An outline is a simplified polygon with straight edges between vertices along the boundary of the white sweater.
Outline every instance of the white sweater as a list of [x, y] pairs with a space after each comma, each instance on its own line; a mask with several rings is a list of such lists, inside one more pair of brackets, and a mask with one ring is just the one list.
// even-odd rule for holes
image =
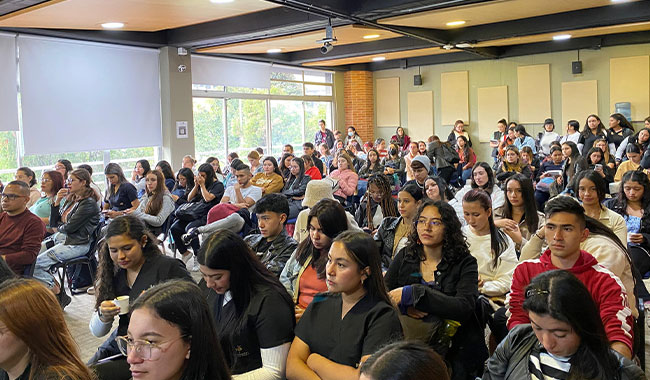
[[478, 290], [483, 294], [490, 296], [502, 296], [509, 292], [515, 267], [518, 263], [514, 243], [510, 237], [504, 234], [507, 242], [507, 249], [498, 257], [496, 269], [492, 264], [491, 235], [477, 236], [471, 230], [470, 226], [465, 226], [461, 229], [467, 240], [471, 254], [477, 259], [479, 275], [483, 281], [483, 286]]

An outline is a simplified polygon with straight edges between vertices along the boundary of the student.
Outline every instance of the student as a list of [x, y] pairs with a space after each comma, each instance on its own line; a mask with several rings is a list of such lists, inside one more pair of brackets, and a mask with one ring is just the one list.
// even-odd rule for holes
[[[192, 280], [183, 262], [162, 254], [157, 244], [157, 240], [147, 229], [142, 221], [131, 215], [117, 217], [107, 226], [104, 242], [99, 251], [98, 278], [95, 294], [95, 310], [89, 324], [90, 331], [96, 337], [105, 336], [111, 331], [115, 318], [118, 318], [117, 328], [100, 347], [88, 363], [95, 364], [100, 360], [120, 353], [115, 337], [126, 335], [131, 314], [121, 312], [119, 305], [113, 301], [118, 297], [127, 296], [132, 304], [142, 292], [157, 284], [172, 279]], [[110, 364], [97, 366], [98, 373], [105, 374], [114, 371], [125, 374], [128, 370], [128, 365], [123, 357]]]
[[199, 285], [213, 314], [219, 339], [232, 373], [238, 378], [251, 380], [262, 377], [269, 379], [283, 379], [287, 353], [294, 335], [293, 331], [295, 322], [292, 310], [291, 298], [275, 276], [265, 268], [241, 237], [227, 230], [220, 230], [212, 234], [204, 243], [199, 256], [200, 270], [202, 279]]
[[220, 167], [220, 164], [218, 158], [216, 157], [211, 156], [206, 159], [206, 163], [210, 164], [214, 169], [217, 180], [223, 182], [225, 178]]
[[477, 281], [478, 277], [477, 261], [470, 253], [454, 209], [445, 202], [427, 200], [423, 200], [414, 218], [417, 228], [411, 233], [406, 247], [397, 253], [385, 276], [385, 282], [394, 305], [398, 306], [404, 318], [422, 319], [423, 317], [454, 321], [461, 324], [451, 339], [452, 344], [445, 357], [452, 370], [452, 379], [472, 379], [482, 371], [484, 361], [488, 355], [484, 340], [483, 330], [474, 314], [478, 291]]
[[437, 176], [428, 176], [425, 181], [424, 195], [429, 199], [436, 201], [446, 201], [447, 199], [448, 188], [446, 184], [443, 179]]
[[323, 143], [319, 145], [320, 158], [323, 163], [324, 166], [324, 170], [327, 172], [322, 174], [329, 174], [329, 168], [333, 159], [333, 156], [329, 147], [324, 143]]
[[384, 174], [378, 174], [370, 177], [368, 181], [368, 190], [365, 195], [355, 213], [355, 219], [358, 225], [365, 231], [374, 235], [385, 217], [398, 217], [397, 205], [391, 194], [390, 180]]
[[494, 210], [495, 225], [508, 235], [512, 239], [515, 244], [515, 248], [518, 257], [521, 249], [535, 232], [544, 225], [544, 214], [537, 210], [535, 201], [534, 190], [530, 179], [520, 174], [516, 174], [508, 179], [505, 184], [506, 196], [504, 205]]
[[173, 171], [170, 164], [164, 160], [160, 160], [156, 165], [154, 169], [160, 171], [163, 175], [165, 180], [164, 183], [169, 192], [173, 192], [176, 182]]
[[559, 139], [560, 144], [564, 144], [565, 142], [570, 141], [577, 145], [579, 141], [581, 135], [579, 131], [580, 126], [578, 120], [568, 120], [566, 128], [566, 134]]
[[321, 176], [325, 173], [323, 163], [316, 155], [315, 152], [314, 144], [310, 143], [311, 142], [307, 142], [303, 144], [303, 154], [306, 155], [311, 156], [314, 164], [321, 174]]
[[515, 245], [511, 238], [497, 227], [494, 220], [490, 197], [482, 190], [474, 189], [464, 195], [463, 202], [464, 218], [467, 224], [461, 229], [466, 238], [470, 254], [476, 258], [478, 264], [479, 278], [479, 292], [488, 296], [504, 298], [509, 291], [512, 275], [517, 262], [517, 257], [515, 251]]
[[327, 288], [325, 281], [325, 267], [327, 260], [327, 254], [334, 238], [347, 229], [346, 213], [340, 203], [331, 199], [323, 199], [317, 203], [310, 210], [307, 221], [309, 232], [309, 237], [301, 242], [294, 253], [286, 264], [280, 276], [280, 281], [292, 297], [295, 304], [295, 316], [298, 321], [317, 293], [325, 292]]
[[465, 123], [461, 120], [457, 120], [454, 124], [453, 130], [449, 135], [447, 141], [455, 148], [457, 144], [457, 140], [458, 136], [465, 136], [468, 141], [469, 148], [473, 146], [472, 145], [471, 140], [468, 133], [465, 129]]
[[317, 180], [322, 179], [321, 173], [320, 172], [314, 165], [313, 161], [312, 156], [304, 155], [300, 158], [302, 158], [305, 168], [305, 174], [309, 176], [312, 180]]
[[312, 178], [305, 174], [304, 161], [300, 158], [296, 157], [291, 160], [290, 169], [290, 176], [285, 182], [284, 188], [282, 190], [282, 194], [288, 198], [290, 210], [289, 219], [296, 218], [302, 207], [302, 199], [304, 199], [305, 192], [307, 185]]
[[284, 153], [280, 160], [280, 161], [279, 165], [278, 165], [285, 183], [291, 174], [290, 171], [291, 164], [291, 160], [295, 157], [292, 153]]
[[490, 194], [493, 208], [501, 207], [505, 202], [505, 195], [504, 193], [495, 182], [494, 174], [489, 164], [482, 162], [477, 162], [473, 168], [470, 182], [456, 192], [455, 197], [448, 202], [456, 210], [459, 220], [463, 221], [462, 200], [464, 195], [472, 189], [481, 189]]
[[411, 169], [414, 175], [414, 179], [405, 183], [404, 186], [411, 184], [414, 184], [424, 191], [425, 183], [431, 169], [431, 162], [429, 158], [425, 155], [417, 155], [411, 162]]
[[639, 169], [641, 161], [642, 150], [639, 145], [635, 143], [627, 144], [625, 152], [627, 160], [621, 163], [618, 168], [614, 177], [614, 182], [620, 182], [624, 174], [629, 171], [634, 171]]
[[600, 148], [603, 153], [603, 160], [609, 168], [612, 173], [616, 171], [616, 163], [614, 157], [610, 152], [607, 140], [602, 138], [598, 138], [594, 143], [594, 147]]
[[455, 149], [457, 146], [457, 139], [454, 140], [454, 145], [450, 142], [441, 142], [437, 136], [433, 136], [432, 141], [427, 148], [427, 156], [437, 170], [437, 174], [445, 180], [449, 184], [451, 184], [452, 178], [456, 170], [456, 166], [458, 166], [458, 162], [454, 162], [452, 158], [459, 159], [459, 157], [450, 157], [450, 155], [459, 156]]
[[382, 221], [373, 237], [375, 241], [378, 245], [381, 256], [383, 270], [387, 269], [395, 256], [400, 250], [406, 246], [409, 236], [412, 231], [413, 219], [423, 197], [423, 193], [420, 188], [413, 184], [409, 184], [400, 189], [398, 193], [398, 206], [399, 216], [387, 216]]
[[53, 294], [37, 281], [26, 279], [10, 279], [0, 283], [0, 339], [2, 350], [0, 354], [0, 379], [49, 379], [96, 380], [95, 375], [85, 366], [80, 357], [77, 344], [68, 330], [62, 311]]
[[556, 141], [560, 138], [560, 135], [554, 131], [555, 127], [553, 119], [547, 118], [544, 122], [544, 132], [540, 133], [538, 137], [540, 147], [542, 151], [541, 153], [545, 156], [550, 155], [550, 146], [551, 142]]
[[138, 199], [142, 197], [146, 190], [145, 178], [151, 169], [149, 162], [145, 158], [137, 161], [135, 166], [132, 172], [132, 176], [130, 182], [136, 187]]
[[91, 166], [86, 164], [82, 164], [77, 166], [77, 169], [83, 169], [87, 170], [90, 175], [91, 179], [90, 187], [95, 191], [99, 199], [98, 202], [98, 208], [103, 209], [102, 189], [92, 180], [93, 174], [93, 170]]
[[392, 306], [383, 282], [379, 253], [375, 244], [370, 236], [361, 232], [346, 231], [334, 239], [327, 258], [326, 272], [328, 293], [318, 295], [318, 299], [311, 303], [296, 327], [296, 336], [292, 342], [287, 361], [287, 380], [312, 378], [339, 379], [359, 379], [358, 365], [384, 344], [402, 338], [402, 331], [397, 312]]
[[384, 166], [380, 163], [378, 150], [374, 149], [369, 149], [366, 162], [359, 171], [358, 175], [360, 179], [368, 179], [371, 175], [380, 174], [384, 173]]
[[538, 172], [538, 177], [534, 179], [537, 184], [535, 191], [535, 199], [537, 203], [538, 209], [542, 210], [544, 203], [550, 198], [550, 186], [554, 183], [556, 178], [561, 175], [564, 162], [564, 157], [562, 153], [562, 148], [555, 146], [550, 149], [550, 154], [542, 164]]
[[348, 146], [354, 141], [355, 141], [361, 146], [363, 145], [363, 141], [359, 134], [357, 132], [355, 127], [353, 126], [348, 126], [347, 130], [347, 134], [344, 141], [344, 146]]
[[[64, 284], [60, 284], [55, 289], [55, 281], [53, 276], [49, 271], [51, 266], [63, 260], [67, 260], [85, 255], [89, 250], [92, 236], [99, 222], [100, 213], [97, 204], [97, 193], [89, 186], [90, 180], [90, 174], [84, 169], [77, 169], [70, 172], [69, 188], [64, 188], [59, 191], [52, 206], [50, 224], [58, 232], [49, 239], [54, 245], [47, 249], [49, 244], [45, 241], [42, 245], [41, 251], [36, 260], [33, 277], [47, 285], [54, 293], [58, 295], [63, 308], [72, 300], [64, 291]], [[64, 197], [65, 203], [61, 204]]]
[[215, 328], [208, 306], [196, 285], [187, 281], [176, 280], [164, 283], [147, 290], [138, 298], [131, 307], [132, 312], [127, 335], [118, 337], [118, 344], [130, 367], [132, 378], [146, 380], [173, 380], [177, 379], [190, 380], [227, 380], [231, 378], [215, 332]]
[[175, 204], [165, 184], [163, 174], [157, 170], [153, 170], [148, 172], [145, 177], [146, 187], [146, 193], [141, 197], [139, 207], [130, 213], [144, 221], [149, 229], [157, 236], [162, 232], [162, 225], [166, 222], [168, 218], [175, 209]]
[[[334, 142], [335, 140], [334, 135], [330, 129], [326, 128], [326, 124], [324, 120], [320, 119], [318, 123], [319, 125], [319, 130], [315, 133], [314, 140], [314, 145], [318, 146], [323, 143], [326, 143], [331, 150], [334, 146]], [[312, 148], [313, 150], [313, 145]]]
[[397, 127], [395, 135], [391, 136], [390, 142], [393, 143], [393, 142], [398, 146], [400, 150], [405, 152], [409, 150], [409, 147], [411, 142], [410, 138], [405, 132], [403, 127]]
[[523, 165], [527, 165], [531, 173], [531, 178], [536, 178], [540, 167], [541, 166], [540, 161], [533, 153], [531, 147], [525, 146], [520, 150], [520, 155], [521, 161]]
[[411, 168], [411, 164], [414, 157], [418, 155], [418, 146], [417, 142], [412, 141], [409, 145], [404, 158], [406, 166], [406, 181], [410, 181], [414, 179], [413, 172]]
[[255, 203], [255, 212], [257, 217], [260, 234], [250, 234], [244, 238], [245, 241], [269, 271], [279, 277], [286, 263], [296, 248], [298, 244], [293, 238], [288, 235], [285, 229], [285, 225], [289, 212], [289, 204], [285, 197], [278, 193], [266, 195]]
[[[187, 168], [193, 171], [194, 173], [194, 166], [196, 165], [197, 161], [195, 158], [190, 155], [185, 155], [182, 159], [182, 166], [183, 168]], [[237, 158], [237, 156], [236, 156], [232, 158]]]
[[109, 163], [104, 170], [107, 182], [107, 188], [104, 199], [104, 214], [109, 218], [113, 218], [124, 214], [126, 210], [134, 211], [139, 205], [138, 191], [134, 185], [128, 182], [120, 166], [115, 163]]
[[375, 149], [379, 152], [379, 156], [380, 160], [383, 160], [388, 154], [388, 152], [386, 148], [386, 143], [385, 139], [381, 138], [377, 138], [374, 145]]
[[477, 159], [475, 154], [472, 148], [468, 146], [468, 140], [463, 136], [459, 136], [457, 140], [457, 147], [456, 151], [458, 152], [460, 161], [458, 162], [457, 171], [458, 171], [457, 176], [459, 178], [461, 187], [465, 185], [466, 180], [470, 178], [472, 169]]
[[601, 138], [607, 138], [607, 132], [600, 118], [596, 114], [592, 114], [587, 117], [584, 127], [583, 131], [580, 133], [580, 137], [577, 146], [583, 157], [587, 157], [588, 152], [590, 151], [593, 146], [596, 139]]
[[406, 165], [405, 161], [403, 157], [401, 157], [399, 146], [395, 144], [391, 143], [389, 149], [387, 157], [383, 160], [384, 172], [383, 174], [388, 175], [392, 177], [397, 176], [397, 181], [393, 183], [400, 186], [402, 182], [405, 175]]
[[606, 141], [613, 145], [612, 151], [616, 151], [624, 139], [634, 134], [635, 132], [633, 127], [627, 119], [620, 113], [615, 113], [610, 115], [609, 122], [609, 127], [607, 130], [607, 136]]
[[186, 168], [181, 168], [176, 176], [176, 182], [173, 190], [171, 195], [177, 205], [179, 205], [188, 202], [187, 197], [193, 189], [195, 184], [194, 179], [195, 178], [194, 174], [190, 169]]
[[564, 158], [562, 173], [560, 177], [556, 178], [556, 182], [550, 187], [550, 198], [552, 198], [556, 195], [564, 191], [571, 193], [575, 191], [573, 188], [573, 179], [576, 174], [583, 170], [588, 169], [588, 161], [582, 156], [581, 156], [578, 148], [571, 140], [563, 143], [561, 147]]
[[250, 152], [249, 153], [247, 157], [250, 165], [250, 170], [253, 176], [254, 175], [263, 172], [263, 168], [260, 164], [260, 153], [255, 150], [254, 150]]
[[0, 256], [16, 274], [23, 275], [24, 271], [34, 263], [39, 252], [41, 242], [46, 234], [45, 225], [42, 220], [27, 209], [27, 205], [29, 201], [29, 186], [23, 181], [12, 181], [7, 184], [0, 196], [2, 209], [0, 213]]
[[59, 159], [54, 166], [54, 170], [59, 171], [57, 172], [61, 173], [64, 178], [64, 180], [68, 180], [68, 175], [73, 169], [72, 165], [70, 161], [66, 159]]
[[385, 346], [376, 352], [361, 365], [359, 380], [410, 380], [414, 379], [425, 380], [449, 380], [449, 376], [447, 366], [440, 356], [432, 349], [422, 343], [411, 341], [400, 341]]
[[507, 130], [507, 134], [499, 144], [498, 148], [498, 158], [495, 164], [504, 159], [505, 154], [505, 150], [508, 146], [513, 145], [516, 139], [514, 127], [509, 127]]
[[346, 201], [346, 198], [352, 196], [357, 191], [358, 176], [354, 169], [352, 159], [346, 154], [341, 154], [338, 158], [338, 168], [330, 173], [329, 177], [338, 180], [339, 189], [334, 192], [334, 197], [338, 199], [343, 205]]
[[522, 307], [527, 314], [531, 324], [524, 324], [514, 327], [487, 363], [483, 379], [488, 380], [496, 379], [513, 380], [533, 377], [538, 378], [622, 379], [626, 380], [646, 378], [641, 369], [635, 364], [615, 351], [611, 349], [608, 336], [599, 312], [599, 306], [592, 298], [590, 290], [571, 272], [562, 270], [553, 270], [541, 274], [534, 278], [525, 289], [525, 297]]
[[271, 156], [268, 156], [264, 158], [262, 165], [262, 172], [255, 174], [251, 180], [251, 183], [255, 186], [262, 188], [262, 194], [264, 195], [274, 193], [279, 193], [284, 185], [284, 181], [277, 162], [275, 158]]
[[43, 197], [39, 199], [36, 203], [29, 208], [31, 212], [40, 217], [46, 226], [49, 227], [50, 214], [51, 210], [51, 206], [57, 193], [64, 185], [63, 177], [59, 172], [52, 170], [44, 172], [41, 178], [41, 190], [43, 194]]
[[597, 306], [612, 348], [628, 358], [632, 357], [633, 328], [634, 324], [626, 293], [618, 277], [604, 267], [600, 266], [592, 255], [580, 249], [580, 243], [586, 239], [590, 232], [585, 227], [585, 210], [571, 197], [559, 196], [550, 200], [545, 207], [546, 224], [544, 234], [549, 247], [538, 260], [530, 260], [520, 263], [515, 270], [507, 303], [509, 315], [507, 326], [511, 330], [517, 325], [530, 323], [529, 317], [522, 307], [525, 299], [525, 288], [536, 275], [555, 269], [564, 269], [574, 274], [585, 284]]
[[622, 216], [604, 206], [603, 203], [605, 199], [606, 191], [606, 184], [597, 172], [590, 170], [580, 172], [576, 177], [575, 183], [577, 199], [582, 202], [582, 206], [585, 210], [586, 215], [598, 220], [613, 231], [621, 241], [627, 241], [627, 232], [626, 223]]
[[36, 188], [37, 183], [35, 174], [30, 168], [26, 167], [21, 167], [16, 170], [14, 178], [17, 181], [21, 181], [27, 184], [30, 190], [29, 201], [26, 208], [29, 208], [37, 202], [41, 197], [41, 191]]
[[617, 164], [621, 162], [624, 158], [623, 156], [625, 155], [627, 145], [631, 143], [635, 143], [639, 145], [643, 154], [647, 149], [650, 142], [650, 128], [644, 127], [635, 134], [624, 139], [621, 143], [616, 151], [615, 158]]
[[[238, 158], [234, 158], [230, 163], [229, 166], [228, 171], [223, 181], [224, 188], [226, 188], [234, 185], [237, 181], [235, 174], [236, 170], [240, 167], [244, 165], [243, 161]], [[215, 177], [216, 179], [216, 175], [215, 173]]]
[[499, 160], [499, 146], [501, 143], [505, 143], [505, 139], [507, 136], [507, 121], [504, 119], [502, 119], [497, 122], [497, 130], [493, 134], [493, 139], [490, 140], [490, 146], [492, 149], [491, 157], [493, 157], [495, 163]]
[[418, 141], [418, 155], [422, 155], [426, 156], [427, 150], [427, 143], [426, 143], [423, 141]]
[[515, 136], [514, 145], [520, 150], [525, 146], [531, 147], [533, 154], [537, 154], [536, 150], [535, 143], [534, 139], [527, 133], [525, 127], [522, 125], [518, 125], [515, 129]]

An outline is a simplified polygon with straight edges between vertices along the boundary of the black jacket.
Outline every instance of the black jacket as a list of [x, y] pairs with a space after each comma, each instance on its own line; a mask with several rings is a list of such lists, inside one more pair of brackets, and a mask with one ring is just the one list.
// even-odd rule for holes
[[66, 209], [60, 209], [60, 206], [51, 206], [51, 214], [50, 226], [57, 226], [58, 231], [67, 235], [64, 245], [82, 245], [90, 243], [90, 237], [99, 223], [100, 211], [96, 202], [93, 198], [89, 197], [83, 199], [71, 206], [72, 210], [68, 214], [66, 223], [62, 222], [61, 218], [61, 214]]
[[392, 262], [392, 256], [396, 229], [403, 218], [401, 217], [385, 217], [379, 227], [377, 232], [373, 237], [378, 246], [381, 257], [382, 268], [388, 268]]
[[529, 165], [523, 166], [521, 172], [511, 171], [505, 171], [504, 168], [505, 163], [502, 163], [498, 168], [496, 172], [495, 177], [499, 182], [504, 182], [514, 174], [521, 174], [527, 177], [532, 179], [533, 173], [532, 173]]
[[311, 179], [310, 175], [303, 175], [302, 179], [291, 176], [286, 182], [284, 187], [281, 193], [288, 198], [296, 197], [300, 197], [305, 195], [306, 188], [308, 183]]
[[[486, 369], [482, 379], [485, 380], [511, 380], [530, 379], [529, 362], [530, 353], [539, 352], [542, 347], [536, 337], [530, 324], [523, 324], [514, 327], [509, 333], [505, 340], [501, 342], [494, 353], [486, 363]], [[618, 372], [620, 380], [637, 380], [645, 379], [643, 372], [638, 366], [616, 352], [612, 350], [618, 361], [619, 365]]]
[[373, 168], [369, 170], [367, 163], [362, 166], [358, 173], [360, 179], [366, 179], [370, 177], [372, 175], [383, 174], [384, 170], [384, 166], [377, 162]]
[[255, 234], [249, 235], [244, 238], [246, 242], [256, 253], [261, 262], [272, 272], [278, 277], [281, 273], [286, 263], [296, 248], [298, 244], [292, 237], [288, 235], [284, 228], [281, 233], [269, 244], [266, 239], [260, 234]]

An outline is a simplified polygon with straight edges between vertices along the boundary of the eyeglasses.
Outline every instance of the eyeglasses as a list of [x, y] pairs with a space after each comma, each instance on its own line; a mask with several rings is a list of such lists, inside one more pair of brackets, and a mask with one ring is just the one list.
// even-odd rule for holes
[[442, 220], [438, 218], [428, 219], [422, 218], [417, 220], [417, 223], [418, 227], [426, 228], [427, 226], [431, 228], [434, 228], [443, 225]]
[[16, 200], [16, 199], [24, 197], [24, 196], [16, 194], [10, 194], [2, 193], [1, 195], [0, 193], [0, 198], [4, 199], [5, 198], [9, 199], [10, 200]]
[[159, 360], [161, 353], [166, 352], [161, 346], [165, 344], [174, 342], [187, 336], [185, 334], [174, 339], [159, 343], [155, 343], [145, 340], [134, 340], [126, 336], [120, 336], [116, 337], [116, 342], [121, 353], [125, 356], [128, 356], [135, 348], [135, 354], [140, 358], [144, 360]]
[[53, 180], [46, 178], [41, 178], [41, 183], [53, 182], [51, 181]]

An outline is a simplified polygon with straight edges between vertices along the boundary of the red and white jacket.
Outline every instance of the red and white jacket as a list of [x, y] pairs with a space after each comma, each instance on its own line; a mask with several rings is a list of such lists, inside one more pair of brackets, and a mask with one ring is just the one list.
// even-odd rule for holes
[[[600, 265], [594, 257], [585, 251], [581, 251], [581, 255], [569, 271], [585, 284], [600, 311], [600, 315], [607, 335], [611, 343], [616, 341], [626, 344], [633, 352], [633, 326], [634, 322], [624, 286], [619, 278], [606, 268]], [[506, 326], [510, 329], [520, 324], [530, 323], [527, 312], [522, 307], [525, 297], [525, 288], [536, 275], [550, 270], [559, 269], [552, 264], [550, 250], [546, 250], [539, 259], [527, 260], [520, 263], [515, 269], [511, 286], [511, 290], [506, 300], [509, 318]]]

